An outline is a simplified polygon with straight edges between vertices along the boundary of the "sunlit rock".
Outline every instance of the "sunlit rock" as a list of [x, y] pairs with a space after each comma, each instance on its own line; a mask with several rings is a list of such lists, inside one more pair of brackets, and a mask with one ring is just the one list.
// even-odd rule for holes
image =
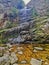
[[22, 64], [26, 64], [28, 62], [24, 60], [25, 61], [21, 61]]
[[22, 55], [20, 54], [23, 54], [23, 51], [20, 50], [19, 49], [18, 54]]
[[12, 65], [14, 63], [17, 62], [18, 59], [15, 53], [13, 52], [12, 52], [10, 57], [9, 58]]
[[43, 49], [44, 48], [38, 47], [34, 47], [34, 49], [42, 51]]
[[42, 63], [42, 61], [37, 60], [33, 58], [32, 58], [30, 62], [31, 65], [41, 65]]

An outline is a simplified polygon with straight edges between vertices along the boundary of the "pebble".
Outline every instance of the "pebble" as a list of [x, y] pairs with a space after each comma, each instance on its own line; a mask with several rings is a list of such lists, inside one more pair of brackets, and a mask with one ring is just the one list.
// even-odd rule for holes
[[17, 50], [23, 49], [23, 47], [17, 47]]
[[36, 59], [32, 58], [30, 62], [31, 65], [41, 65], [42, 63], [43, 62]]
[[28, 31], [21, 31], [20, 33], [21, 35], [28, 34], [30, 32]]
[[9, 43], [5, 44], [10, 48], [13, 46]]
[[38, 51], [35, 49], [32, 51], [36, 53]]
[[20, 47], [17, 47], [17, 49], [20, 49]]
[[20, 62], [23, 64], [26, 64], [27, 62], [25, 60]]
[[45, 65], [49, 65], [46, 61], [45, 64]]
[[9, 51], [10, 51], [14, 48], [10, 48]]
[[18, 54], [23, 54], [23, 52], [22, 51], [18, 51]]
[[40, 47], [34, 47], [34, 49], [41, 51], [44, 49]]

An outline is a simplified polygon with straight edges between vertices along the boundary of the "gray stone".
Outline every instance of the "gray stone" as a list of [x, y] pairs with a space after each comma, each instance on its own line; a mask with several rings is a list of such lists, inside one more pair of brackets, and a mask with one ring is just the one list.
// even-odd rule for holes
[[20, 62], [23, 64], [28, 63], [24, 60]]
[[32, 58], [30, 62], [31, 65], [41, 65], [42, 63], [42, 61], [37, 60], [33, 58]]
[[22, 54], [24, 53], [20, 50], [19, 52], [18, 50], [18, 54]]
[[34, 47], [34, 49], [42, 51], [44, 49], [41, 47]]
[[35, 49], [32, 51], [36, 53], [38, 51]]
[[[46, 10], [49, 10], [49, 0], [44, 1], [46, 0], [31, 0], [27, 5], [28, 8], [33, 8], [34, 11], [33, 12], [34, 14], [35, 10], [37, 14], [43, 16], [44, 15], [49, 15], [48, 12], [49, 14], [49, 11]], [[47, 6], [47, 7], [46, 8], [46, 6]]]
[[18, 38], [13, 39], [12, 43], [20, 43], [25, 41], [25, 39], [22, 39], [21, 36], [16, 37]]
[[12, 65], [19, 65], [16, 63], [14, 64]]
[[0, 57], [0, 64], [3, 62], [7, 62], [9, 60], [9, 56], [8, 55], [4, 55], [6, 56]]
[[28, 34], [30, 32], [28, 31], [22, 31], [21, 30], [20, 35]]
[[5, 44], [10, 48], [13, 46], [9, 43]]
[[17, 58], [15, 53], [13, 52], [12, 52], [10, 57], [9, 55], [10, 63], [12, 64], [16, 62], [17, 62], [18, 58]]

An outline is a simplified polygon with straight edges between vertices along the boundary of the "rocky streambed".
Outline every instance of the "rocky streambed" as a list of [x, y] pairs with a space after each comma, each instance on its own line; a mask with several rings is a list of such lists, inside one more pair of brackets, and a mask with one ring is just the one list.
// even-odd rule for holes
[[1, 44], [0, 47], [0, 65], [49, 65], [49, 44], [31, 44], [33, 43], [29, 44], [28, 43], [26, 44], [12, 44], [14, 45], [8, 44]]

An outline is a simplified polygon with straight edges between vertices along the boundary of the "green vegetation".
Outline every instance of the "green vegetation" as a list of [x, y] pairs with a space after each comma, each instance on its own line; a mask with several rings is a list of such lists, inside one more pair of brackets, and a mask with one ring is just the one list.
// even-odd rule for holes
[[38, 14], [35, 8], [33, 8], [31, 9], [32, 17], [37, 17], [38, 15]]
[[3, 43], [7, 43], [8, 41], [8, 39], [17, 37], [18, 34], [14, 32], [14, 33], [15, 34], [11, 33], [7, 35], [5, 33], [10, 29], [4, 29], [0, 31], [0, 44]]
[[13, 27], [17, 27], [18, 26], [17, 22], [13, 22], [7, 21], [5, 28], [6, 29], [12, 28]]
[[[30, 31], [33, 41], [33, 43], [45, 43], [43, 42], [48, 43], [49, 41], [48, 42], [49, 37], [49, 25], [48, 27], [49, 21], [49, 17], [47, 16], [40, 17], [38, 16], [36, 17], [34, 17], [34, 21], [33, 25], [35, 25], [31, 28], [30, 28], [29, 32]], [[0, 43], [7, 43], [8, 41], [8, 39], [12, 38], [16, 38], [18, 35], [15, 31], [9, 34], [7, 33], [7, 36], [6, 34], [7, 30], [9, 32], [11, 29], [12, 28], [17, 26], [18, 25], [12, 22], [8, 21], [4, 29], [0, 30]]]
[[33, 28], [30, 29], [30, 33], [31, 32], [34, 43], [45, 43], [43, 42], [47, 43], [46, 42], [48, 43], [48, 41], [47, 41], [49, 37], [49, 26], [48, 25], [49, 19], [46, 15], [46, 17], [40, 17], [36, 18], [34, 24]]

